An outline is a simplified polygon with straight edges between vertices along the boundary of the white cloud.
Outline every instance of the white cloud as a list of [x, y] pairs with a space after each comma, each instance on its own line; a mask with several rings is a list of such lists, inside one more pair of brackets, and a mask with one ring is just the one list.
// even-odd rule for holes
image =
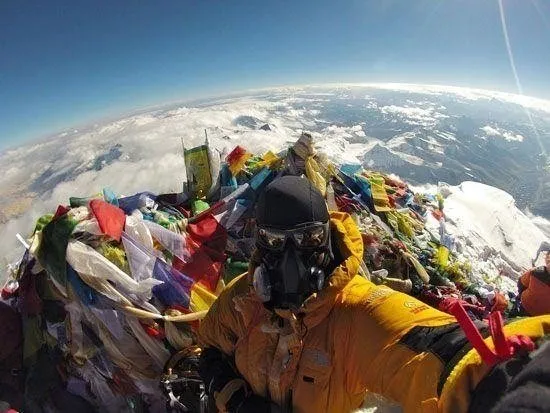
[[[546, 100], [538, 98], [502, 92], [471, 88], [437, 85], [426, 85], [399, 83], [357, 83], [355, 84], [345, 84], [347, 87], [358, 86], [389, 90], [409, 92], [431, 95], [453, 94], [458, 97], [469, 100], [489, 100], [496, 99], [505, 102], [517, 104], [529, 109], [533, 109], [550, 113], [550, 100]], [[323, 85], [323, 87], [327, 87], [331, 85]], [[340, 87], [345, 86], [340, 83]]]
[[488, 125], [485, 126], [480, 129], [484, 131], [487, 136], [501, 137], [510, 142], [515, 141], [519, 142], [523, 142], [524, 138], [521, 134], [515, 134], [509, 131], [506, 131], [499, 128]]
[[[3, 242], [0, 246], [0, 256], [14, 257], [13, 251], [20, 251], [15, 236], [18, 231], [25, 236], [29, 234], [39, 216], [53, 211], [58, 204], [67, 204], [70, 196], [88, 196], [100, 192], [103, 187], [109, 187], [119, 194], [131, 194], [148, 189], [157, 193], [180, 191], [185, 175], [181, 144], [182, 136], [188, 148], [204, 142], [204, 129], [208, 129], [210, 144], [221, 151], [238, 143], [255, 153], [263, 153], [269, 150], [277, 152], [284, 147], [303, 130], [315, 125], [314, 116], [320, 115], [318, 110], [304, 109], [302, 103], [308, 100], [293, 99], [300, 104], [294, 106], [288, 95], [282, 94], [277, 102], [259, 97], [245, 97], [197, 107], [182, 107], [131, 116], [71, 133], [64, 132], [49, 140], [6, 151], [0, 157], [0, 218], [5, 214], [17, 216], [0, 225], [0, 232]], [[235, 120], [242, 116], [249, 116], [272, 126], [271, 132], [235, 125]], [[38, 193], [31, 193], [29, 189], [34, 182]], [[361, 135], [360, 127], [350, 133]], [[33, 198], [31, 208], [28, 207], [29, 196]], [[230, 141], [225, 140], [223, 136], [230, 136]], [[109, 159], [109, 154], [113, 155], [114, 159]]]
[[403, 119], [406, 122], [413, 125], [428, 126], [433, 126], [437, 124], [440, 119], [449, 117], [446, 115], [438, 112], [432, 107], [427, 108], [390, 105], [388, 106], [383, 106], [379, 108], [382, 113], [393, 115], [397, 115]]
[[[302, 130], [315, 130], [319, 146], [338, 162], [355, 162], [380, 141], [367, 136], [360, 121], [350, 125], [333, 124], [330, 119], [324, 119], [323, 102], [352, 95], [353, 85], [340, 85], [333, 91], [326, 91], [331, 85], [323, 85], [324, 90], [295, 87], [272, 90], [262, 96], [244, 96], [219, 99], [200, 106], [181, 106], [134, 115], [122, 119], [64, 132], [51, 139], [5, 151], [0, 156], [0, 218], [10, 210], [14, 218], [0, 225], [0, 236], [4, 242], [0, 246], [0, 257], [12, 254], [17, 245], [14, 233], [21, 232], [24, 236], [31, 231], [37, 218], [44, 213], [52, 212], [58, 203], [67, 203], [70, 196], [86, 196], [99, 192], [104, 187], [110, 187], [120, 194], [131, 194], [145, 189], [158, 193], [179, 190], [185, 175], [181, 151], [181, 137], [188, 148], [204, 142], [204, 129], [208, 130], [210, 143], [221, 150], [241, 144], [257, 154], [269, 150], [278, 151], [293, 141]], [[416, 125], [433, 125], [446, 116], [442, 107], [429, 102], [428, 98], [410, 104], [378, 106], [378, 102], [370, 97], [360, 105], [366, 104]], [[495, 95], [485, 91], [412, 85], [366, 85], [373, 88], [412, 91], [428, 94], [453, 93], [458, 96], [487, 99]], [[272, 126], [271, 132], [234, 124], [240, 116], [249, 116]], [[422, 164], [422, 159], [393, 150], [391, 155], [412, 163]], [[509, 132], [493, 127], [505, 139], [510, 139]], [[436, 132], [451, 141], [457, 138], [446, 132]], [[115, 144], [121, 153], [116, 153]]]
[[499, 136], [501, 135], [500, 132], [496, 129], [488, 125], [481, 128], [487, 135], [492, 136]]

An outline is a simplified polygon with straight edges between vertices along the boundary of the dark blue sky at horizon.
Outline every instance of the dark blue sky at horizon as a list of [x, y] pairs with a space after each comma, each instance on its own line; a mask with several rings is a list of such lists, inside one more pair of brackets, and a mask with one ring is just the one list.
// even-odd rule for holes
[[[392, 82], [442, 84], [518, 92], [504, 41], [497, 0], [317, 0], [264, 2], [260, 1], [179, 0], [147, 1], [3, 0], [0, 4], [0, 148], [17, 145], [72, 126], [158, 104], [269, 86], [334, 82]], [[509, 36], [519, 77], [525, 94], [550, 99], [550, 0], [503, 0]]]

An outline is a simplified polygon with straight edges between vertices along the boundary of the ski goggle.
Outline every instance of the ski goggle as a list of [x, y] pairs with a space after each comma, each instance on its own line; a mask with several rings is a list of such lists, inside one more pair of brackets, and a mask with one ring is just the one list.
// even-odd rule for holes
[[282, 251], [289, 240], [292, 240], [297, 248], [306, 250], [311, 249], [315, 249], [326, 245], [330, 229], [329, 222], [323, 223], [315, 222], [313, 223], [308, 223], [290, 230], [283, 230], [265, 227], [259, 227], [257, 231], [257, 242], [258, 246], [274, 251]]

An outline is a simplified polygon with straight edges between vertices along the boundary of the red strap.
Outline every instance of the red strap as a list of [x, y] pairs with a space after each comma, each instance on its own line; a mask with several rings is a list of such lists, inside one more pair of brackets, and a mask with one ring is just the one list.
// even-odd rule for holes
[[494, 365], [497, 361], [496, 354], [487, 346], [477, 328], [466, 312], [459, 301], [458, 299], [449, 305], [449, 311], [457, 320], [464, 332], [468, 340], [477, 351], [484, 362], [489, 365]]
[[510, 348], [507, 341], [503, 331], [503, 321], [502, 316], [500, 312], [495, 312], [490, 314], [489, 319], [489, 325], [491, 336], [492, 336], [496, 354], [498, 357], [506, 359], [512, 357], [514, 352], [512, 347]]
[[491, 350], [485, 342], [475, 325], [462, 306], [458, 299], [449, 305], [449, 312], [454, 315], [469, 341], [478, 352], [484, 363], [490, 366], [509, 359], [522, 350], [532, 351], [536, 348], [530, 337], [522, 335], [515, 335], [506, 337], [503, 330], [503, 321], [502, 314], [498, 311], [490, 314], [489, 319], [489, 327], [495, 350]]

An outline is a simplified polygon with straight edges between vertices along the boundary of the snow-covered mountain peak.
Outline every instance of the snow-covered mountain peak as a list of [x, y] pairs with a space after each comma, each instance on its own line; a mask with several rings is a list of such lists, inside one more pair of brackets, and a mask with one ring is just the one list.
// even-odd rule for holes
[[[446, 219], [445, 227], [447, 232], [455, 237], [463, 254], [471, 263], [475, 275], [489, 278], [484, 281], [492, 280], [500, 287], [506, 290], [515, 290], [515, 279], [525, 270], [530, 268], [532, 259], [545, 236], [529, 217], [516, 207], [514, 198], [503, 190], [477, 182], [466, 181], [456, 186], [440, 184], [439, 191], [444, 197], [444, 211]], [[439, 229], [440, 223], [430, 216], [426, 225], [433, 230]], [[435, 192], [433, 186], [430, 192]]]

